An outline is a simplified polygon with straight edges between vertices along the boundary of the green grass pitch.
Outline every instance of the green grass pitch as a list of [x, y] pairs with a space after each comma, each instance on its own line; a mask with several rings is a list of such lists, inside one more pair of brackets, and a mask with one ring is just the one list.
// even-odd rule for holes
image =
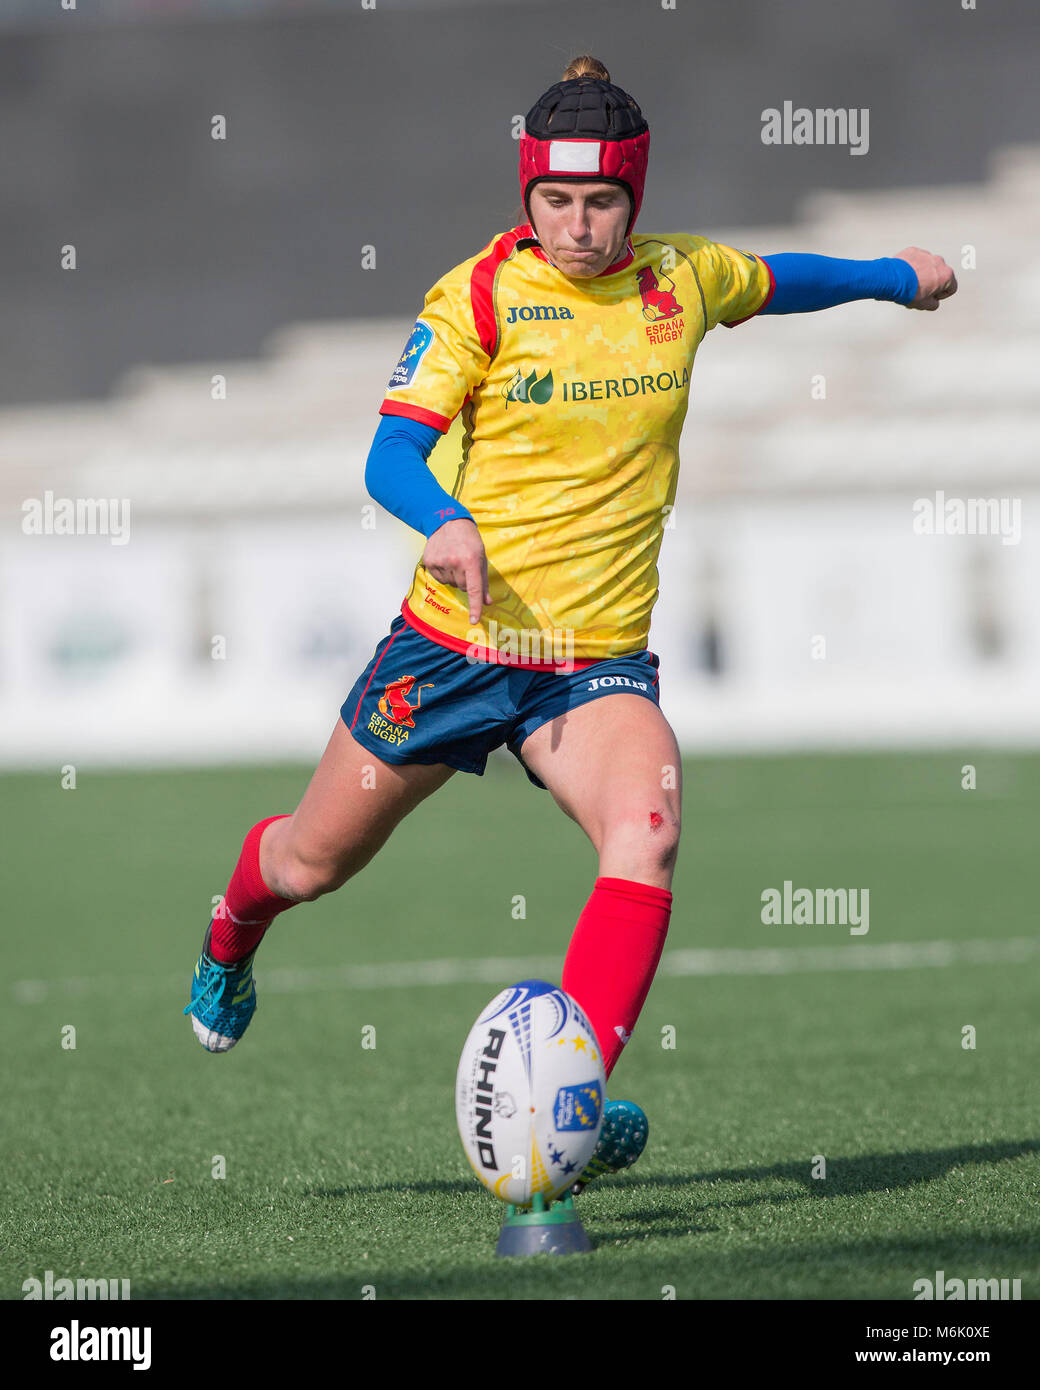
[[[509, 978], [450, 984], [344, 979], [345, 966], [562, 955], [597, 868], [584, 836], [508, 759], [494, 759], [484, 780], [460, 774], [411, 816], [372, 864], [337, 894], [276, 923], [258, 957], [259, 1010], [244, 1041], [227, 1057], [204, 1054], [181, 1012], [212, 896], [224, 890], [243, 833], [259, 817], [294, 807], [310, 769], [285, 767], [130, 774], [79, 770], [75, 790], [62, 790], [58, 773], [0, 779], [5, 865], [3, 1135], [0, 1168], [0, 1297], [19, 1300], [28, 1277], [129, 1278], [133, 1298], [243, 1299], [482, 1298], [663, 1299], [911, 1299], [918, 1278], [1018, 1277], [1026, 1300], [1040, 1289], [1035, 1213], [1040, 1192], [1038, 957], [989, 960], [985, 946], [1035, 934], [1040, 756], [958, 750], [949, 753], [689, 759], [685, 766], [685, 826], [668, 950], [886, 946], [934, 941], [984, 943], [976, 960], [930, 968], [659, 975], [610, 1093], [640, 1101], [650, 1115], [651, 1143], [636, 1169], [591, 1188], [578, 1203], [596, 1250], [580, 1258], [500, 1261], [493, 1254], [502, 1210], [471, 1176], [455, 1128], [452, 1085], [461, 1044], [476, 1013]], [[762, 890], [783, 884], [870, 888], [870, 933], [854, 938], [841, 926], [765, 926], [760, 919]], [[977, 789], [961, 789], [964, 763], [977, 766]], [[814, 1155], [826, 1158], [826, 1178], [811, 1177]]]

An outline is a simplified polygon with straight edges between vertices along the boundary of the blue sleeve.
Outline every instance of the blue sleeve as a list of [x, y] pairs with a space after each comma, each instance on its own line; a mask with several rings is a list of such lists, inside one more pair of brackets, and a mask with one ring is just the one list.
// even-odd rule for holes
[[890, 257], [867, 261], [838, 259], [803, 253], [780, 253], [762, 258], [769, 267], [775, 280], [775, 289], [770, 300], [759, 312], [764, 315], [816, 311], [859, 299], [878, 299], [909, 305], [918, 292], [918, 276], [907, 261]]
[[369, 494], [392, 514], [428, 537], [448, 520], [474, 519], [465, 507], [440, 487], [426, 462], [441, 434], [437, 429], [402, 416], [383, 415], [366, 462], [365, 481]]

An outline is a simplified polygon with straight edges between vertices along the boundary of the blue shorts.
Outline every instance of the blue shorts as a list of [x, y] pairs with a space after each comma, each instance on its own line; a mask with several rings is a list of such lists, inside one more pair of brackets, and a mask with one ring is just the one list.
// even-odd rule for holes
[[544, 790], [544, 784], [523, 764], [519, 749], [532, 731], [561, 714], [608, 694], [624, 692], [639, 695], [659, 704], [658, 657], [648, 650], [597, 662], [580, 670], [536, 671], [502, 664], [474, 661], [423, 636], [398, 615], [341, 708], [341, 716], [355, 740], [388, 764], [441, 764], [483, 776], [489, 753], [504, 744], [519, 760], [531, 782]]

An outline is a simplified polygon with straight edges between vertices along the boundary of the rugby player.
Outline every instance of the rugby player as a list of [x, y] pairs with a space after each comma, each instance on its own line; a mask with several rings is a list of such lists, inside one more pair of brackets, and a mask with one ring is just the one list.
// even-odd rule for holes
[[[206, 932], [186, 1011], [204, 1048], [226, 1052], [242, 1037], [256, 1006], [253, 955], [275, 915], [339, 888], [369, 862], [405, 815], [459, 771], [482, 774], [490, 751], [505, 744], [524, 769], [585, 832], [598, 853], [598, 875], [569, 943], [561, 981], [593, 1023], [608, 1077], [632, 1034], [658, 965], [669, 922], [680, 829], [681, 753], [659, 706], [658, 659], [648, 645], [663, 528], [676, 493], [679, 442], [696, 350], [711, 328], [742, 324], [756, 315], [814, 311], [858, 299], [884, 300], [930, 312], [958, 288], [942, 257], [912, 247], [879, 260], [849, 261], [796, 253], [760, 256], [689, 234], [635, 234], [647, 168], [649, 129], [638, 106], [596, 59], [582, 56], [531, 108], [520, 143], [520, 186], [527, 219], [444, 275], [430, 292], [388, 386], [365, 474], [371, 496], [428, 538], [400, 612], [351, 691], [318, 768], [294, 814], [264, 818], [248, 832], [228, 889]], [[581, 1181], [630, 1165], [646, 1145], [647, 1117], [631, 1102], [607, 1102], [600, 1145]], [[449, 494], [426, 465], [430, 451], [461, 410], [464, 433], [462, 461]]]

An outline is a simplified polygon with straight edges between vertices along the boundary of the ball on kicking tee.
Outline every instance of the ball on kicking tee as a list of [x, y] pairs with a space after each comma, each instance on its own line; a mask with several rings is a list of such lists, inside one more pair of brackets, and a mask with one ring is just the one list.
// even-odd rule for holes
[[513, 985], [496, 996], [482, 1012], [470, 1032], [462, 1052], [456, 1080], [456, 1118], [465, 1152], [480, 1181], [503, 1202], [527, 1207], [538, 1192], [549, 1202], [573, 1186], [594, 1152], [602, 1124], [605, 1084], [603, 1065], [594, 1031], [573, 997], [545, 981], [529, 980]]

